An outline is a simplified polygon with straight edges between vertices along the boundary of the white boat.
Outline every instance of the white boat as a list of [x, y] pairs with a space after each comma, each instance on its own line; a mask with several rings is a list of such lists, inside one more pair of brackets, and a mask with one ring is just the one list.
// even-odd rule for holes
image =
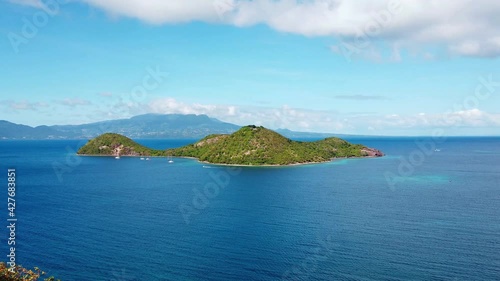
[[120, 159], [120, 156], [116, 156], [115, 159]]
[[168, 162], [169, 163], [174, 163], [174, 161], [173, 161], [171, 156], [170, 155]]
[[151, 159], [147, 158], [145, 160], [149, 161]]
[[145, 158], [143, 157], [141, 157], [140, 160], [145, 160]]

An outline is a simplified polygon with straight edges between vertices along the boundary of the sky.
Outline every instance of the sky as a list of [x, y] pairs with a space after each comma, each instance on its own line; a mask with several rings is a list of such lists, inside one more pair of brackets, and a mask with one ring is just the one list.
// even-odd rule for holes
[[238, 125], [257, 124], [273, 129], [284, 128], [298, 131], [349, 134], [406, 136], [431, 135], [438, 129], [447, 135], [500, 135], [500, 1], [364, 0], [182, 0], [130, 0], [125, 2], [117, 0], [7, 0], [0, 3], [0, 119], [31, 126], [77, 124], [130, 117], [147, 113], [205, 114]]

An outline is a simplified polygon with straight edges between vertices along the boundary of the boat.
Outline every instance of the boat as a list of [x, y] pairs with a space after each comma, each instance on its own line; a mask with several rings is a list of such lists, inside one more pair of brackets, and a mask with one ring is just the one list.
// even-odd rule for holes
[[140, 160], [145, 160], [145, 158], [143, 157], [141, 157]]
[[115, 159], [120, 159], [120, 156], [116, 156]]
[[436, 152], [440, 152], [442, 150], [438, 149], [433, 150]]
[[147, 158], [145, 160], [149, 161], [151, 159]]
[[173, 161], [171, 156], [169, 156], [168, 164], [169, 163], [174, 163], [174, 161]]

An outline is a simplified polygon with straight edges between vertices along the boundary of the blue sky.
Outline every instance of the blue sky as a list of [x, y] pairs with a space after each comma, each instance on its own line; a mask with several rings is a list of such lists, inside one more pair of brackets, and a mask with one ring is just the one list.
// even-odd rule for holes
[[228, 0], [144, 1], [132, 0], [125, 6], [120, 1], [74, 0], [14, 0], [0, 2], [0, 60], [2, 72], [0, 79], [0, 119], [33, 126], [44, 124], [76, 124], [128, 117], [145, 113], [183, 113], [204, 114], [241, 125], [252, 124], [303, 131], [380, 135], [429, 135], [438, 128], [448, 135], [500, 135], [500, 36], [498, 15], [500, 6], [492, 1], [462, 1], [434, 6], [433, 1], [346, 1], [336, 0], [304, 1], [280, 0], [234, 1]]

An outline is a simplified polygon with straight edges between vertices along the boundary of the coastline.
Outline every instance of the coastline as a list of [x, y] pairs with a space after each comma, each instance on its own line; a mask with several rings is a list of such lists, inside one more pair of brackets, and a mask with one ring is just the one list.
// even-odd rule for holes
[[[136, 158], [146, 157], [153, 158], [166, 158], [171, 157], [176, 158], [196, 160], [199, 163], [217, 166], [234, 167], [289, 167], [311, 165], [318, 164], [322, 164], [336, 161], [337, 160], [359, 159], [374, 158], [381, 158], [376, 156], [354, 157], [349, 157], [333, 158], [329, 160], [325, 161], [317, 162], [319, 161], [313, 162], [300, 163], [284, 164], [264, 164], [258, 165], [238, 164], [216, 163], [205, 161], [200, 161], [197, 157], [181, 156], [143, 156], [127, 155], [123, 155], [119, 157]], [[80, 154], [76, 154], [77, 156], [92, 157], [117, 157], [114, 155], [98, 155]]]

